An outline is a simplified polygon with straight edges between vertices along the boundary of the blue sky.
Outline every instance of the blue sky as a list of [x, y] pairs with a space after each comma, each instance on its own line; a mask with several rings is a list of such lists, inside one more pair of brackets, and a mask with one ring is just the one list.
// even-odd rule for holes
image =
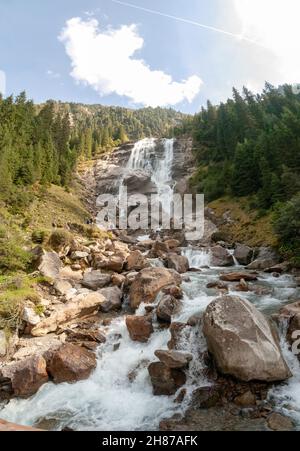
[[58, 100], [135, 107], [147, 105], [169, 105], [186, 112], [195, 112], [209, 99], [216, 103], [230, 96], [232, 86], [241, 87], [245, 85], [256, 91], [262, 89], [265, 79], [276, 84], [300, 81], [300, 65], [298, 61], [300, 50], [300, 39], [298, 21], [300, 11], [299, 0], [127, 0], [139, 7], [149, 9], [223, 30], [232, 34], [227, 34], [182, 21], [116, 3], [110, 0], [0, 0], [0, 79], [0, 90], [4, 88], [4, 72], [6, 77], [6, 94], [16, 94], [25, 89], [30, 97], [38, 103], [50, 98]]

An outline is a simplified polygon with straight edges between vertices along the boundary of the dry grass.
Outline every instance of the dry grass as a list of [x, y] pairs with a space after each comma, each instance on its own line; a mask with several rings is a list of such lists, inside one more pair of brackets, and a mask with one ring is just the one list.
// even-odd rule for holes
[[247, 244], [250, 246], [268, 246], [275, 247], [278, 243], [272, 227], [271, 218], [271, 213], [259, 218], [257, 211], [250, 208], [249, 205], [249, 199], [245, 198], [235, 199], [225, 197], [212, 202], [208, 206], [214, 210], [218, 219], [222, 219], [224, 213], [229, 212], [229, 216], [233, 220], [233, 224], [220, 225], [220, 232], [225, 234], [228, 238], [230, 240]]

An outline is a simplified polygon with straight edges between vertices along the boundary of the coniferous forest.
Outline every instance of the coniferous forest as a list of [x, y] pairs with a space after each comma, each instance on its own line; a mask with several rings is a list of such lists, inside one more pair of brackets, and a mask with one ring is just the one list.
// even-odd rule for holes
[[259, 215], [274, 211], [274, 229], [281, 239], [281, 250], [287, 257], [293, 255], [295, 261], [300, 265], [300, 94], [288, 85], [278, 89], [267, 83], [262, 94], [256, 95], [244, 88], [242, 93], [233, 88], [233, 98], [217, 106], [208, 101], [207, 106], [192, 118], [185, 119], [183, 127], [176, 130], [176, 134], [185, 134], [192, 135], [194, 139], [195, 153], [198, 163], [198, 169], [192, 181], [197, 192], [204, 192], [208, 202], [225, 196], [240, 197], [249, 197], [251, 207], [257, 210]]

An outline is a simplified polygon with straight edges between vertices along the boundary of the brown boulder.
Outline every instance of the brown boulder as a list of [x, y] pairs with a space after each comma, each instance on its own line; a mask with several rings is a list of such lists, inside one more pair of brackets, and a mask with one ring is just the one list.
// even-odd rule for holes
[[146, 303], [153, 303], [155, 300], [158, 293], [164, 288], [171, 285], [179, 286], [181, 283], [181, 279], [180, 275], [173, 270], [168, 269], [164, 268], [146, 268], [141, 271], [134, 280], [131, 286], [129, 295], [131, 307], [135, 309], [143, 302]]
[[153, 245], [150, 253], [153, 258], [163, 258], [168, 254], [170, 250], [167, 244], [163, 242], [157, 240]]
[[180, 301], [174, 297], [169, 295], [165, 295], [161, 300], [158, 305], [156, 311], [156, 312], [158, 319], [163, 320], [161, 321], [171, 322], [172, 318], [172, 316], [176, 314], [179, 310], [181, 305]]
[[22, 361], [15, 364], [9, 365], [3, 368], [1, 372], [2, 376], [10, 380], [13, 392], [14, 395], [18, 397], [27, 397], [31, 396], [37, 392], [42, 385], [49, 381], [48, 374], [46, 368], [46, 363], [45, 359], [41, 356], [34, 356]]
[[149, 265], [146, 259], [143, 255], [141, 251], [137, 250], [134, 250], [127, 258], [127, 263], [126, 261], [127, 270], [130, 271], [134, 270], [135, 271], [139, 271], [145, 268]]
[[178, 240], [174, 239], [168, 239], [170, 240], [166, 240], [165, 243], [170, 250], [175, 249], [181, 246], [181, 244]]
[[258, 275], [245, 272], [232, 272], [234, 273], [221, 274], [220, 278], [222, 281], [231, 282], [239, 282], [243, 279], [245, 281], [257, 281], [257, 276]]
[[193, 357], [191, 354], [177, 351], [173, 351], [157, 350], [156, 352], [155, 350], [155, 355], [160, 361], [162, 363], [169, 368], [179, 369], [186, 368], [187, 368]]
[[166, 263], [168, 268], [173, 269], [179, 273], [180, 274], [187, 273], [189, 270], [189, 262], [187, 258], [187, 257], [175, 254], [169, 254], [166, 259]]
[[152, 316], [136, 316], [132, 315], [126, 317], [126, 324], [130, 337], [133, 341], [137, 341], [139, 342], [146, 343], [149, 339], [154, 330], [152, 323]]
[[153, 391], [154, 395], [159, 396], [169, 396], [175, 394], [178, 389], [183, 386], [186, 382], [186, 376], [184, 372], [177, 369], [173, 369], [169, 368], [160, 362], [154, 362], [149, 365], [148, 369], [151, 380], [153, 387]]
[[125, 282], [126, 281], [126, 277], [124, 275], [118, 274], [116, 273], [111, 276], [111, 281], [114, 286], [122, 287], [122, 286]]
[[294, 425], [293, 421], [289, 418], [282, 415], [278, 413], [272, 413], [269, 417], [267, 422], [270, 429], [274, 431], [290, 431], [294, 429]]
[[254, 380], [270, 382], [285, 380], [290, 377], [291, 373], [282, 355], [278, 339], [265, 316], [251, 303], [238, 297], [230, 296], [225, 296], [217, 299], [208, 306], [203, 318], [203, 332], [206, 338], [209, 351], [213, 356], [219, 370], [222, 374], [231, 375], [239, 380], [248, 382]]
[[71, 344], [65, 344], [51, 354], [47, 362], [47, 368], [48, 372], [52, 377], [55, 383], [71, 382], [76, 382], [82, 380], [87, 379], [96, 367], [96, 358], [95, 354], [82, 347]]

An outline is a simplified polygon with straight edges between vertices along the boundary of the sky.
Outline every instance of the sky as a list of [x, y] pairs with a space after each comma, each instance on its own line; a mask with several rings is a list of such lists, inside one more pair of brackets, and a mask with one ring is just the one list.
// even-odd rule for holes
[[209, 99], [214, 103], [225, 101], [231, 94], [233, 85], [240, 89], [245, 86], [256, 92], [261, 91], [266, 80], [275, 85], [300, 82], [300, 0], [130, 0], [126, 1], [106, 0], [0, 0], [0, 91], [6, 95], [17, 94], [25, 89], [28, 96], [38, 103], [50, 99], [91, 104], [118, 105], [133, 108], [148, 106], [170, 106], [187, 113], [197, 112]]

